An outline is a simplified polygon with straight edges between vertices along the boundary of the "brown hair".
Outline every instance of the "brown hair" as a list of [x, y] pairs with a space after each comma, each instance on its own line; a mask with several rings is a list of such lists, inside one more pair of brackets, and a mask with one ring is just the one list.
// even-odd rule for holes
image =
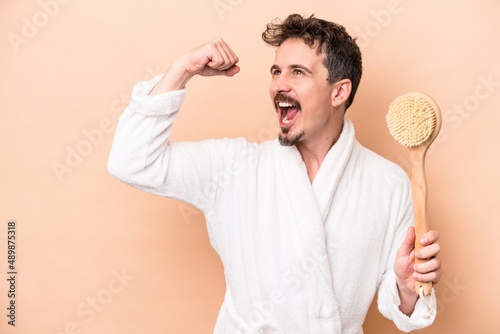
[[282, 23], [277, 19], [268, 24], [266, 29], [262, 34], [263, 41], [272, 46], [278, 47], [286, 40], [290, 38], [299, 38], [312, 48], [317, 42], [317, 53], [325, 52], [324, 64], [328, 71], [329, 75], [328, 80], [330, 84], [342, 79], [349, 79], [352, 84], [352, 89], [349, 97], [346, 102], [346, 110], [352, 103], [360, 81], [362, 73], [362, 59], [360, 50], [354, 39], [348, 34], [343, 26], [335, 23], [316, 18], [314, 14], [307, 18], [297, 14], [290, 14]]

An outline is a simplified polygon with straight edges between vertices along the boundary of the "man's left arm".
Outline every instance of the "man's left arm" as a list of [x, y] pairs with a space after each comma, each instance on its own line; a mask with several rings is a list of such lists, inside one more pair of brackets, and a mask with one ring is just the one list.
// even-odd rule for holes
[[[439, 238], [437, 231], [432, 230], [426, 233], [419, 241], [424, 247], [416, 252], [414, 247], [415, 241], [415, 231], [413, 226], [408, 228], [405, 240], [397, 252], [394, 264], [394, 271], [396, 275], [396, 282], [401, 303], [399, 307], [400, 311], [409, 316], [413, 313], [416, 303], [419, 297], [415, 290], [415, 281], [426, 282], [432, 282], [433, 286], [438, 282], [442, 275], [441, 262], [437, 257], [440, 251], [440, 247], [437, 242]], [[415, 257], [422, 260], [430, 259], [423, 263], [415, 264]]]
[[414, 248], [415, 232], [413, 225], [414, 218], [411, 187], [410, 181], [404, 174], [404, 182], [399, 182], [391, 185], [394, 200], [391, 211], [391, 227], [389, 233], [391, 251], [385, 264], [385, 270], [378, 288], [378, 309], [387, 318], [393, 321], [400, 331], [408, 332], [426, 327], [432, 324], [435, 318], [437, 311], [435, 295], [419, 297], [415, 290], [415, 279], [425, 282], [437, 282], [441, 276], [441, 265], [437, 256], [439, 252], [438, 235], [435, 231], [429, 231], [422, 240], [424, 247], [417, 252], [417, 257], [432, 259], [425, 263], [415, 265], [415, 252]]

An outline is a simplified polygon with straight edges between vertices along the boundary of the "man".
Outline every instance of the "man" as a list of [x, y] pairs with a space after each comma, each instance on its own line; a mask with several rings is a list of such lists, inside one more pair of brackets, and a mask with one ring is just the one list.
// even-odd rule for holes
[[[361, 55], [358, 47], [342, 26], [313, 17], [305, 18], [293, 13], [281, 23], [270, 23], [262, 38], [277, 49], [271, 72], [270, 95], [275, 104], [280, 130], [278, 140], [255, 144], [242, 139], [207, 140], [200, 142], [168, 142], [172, 123], [182, 103], [187, 82], [194, 76], [233, 75], [239, 73], [238, 57], [221, 38], [201, 46], [176, 60], [165, 76], [135, 85], [130, 104], [122, 116], [117, 128], [108, 166], [110, 173], [128, 184], [152, 193], [184, 201], [199, 208], [205, 214], [211, 243], [223, 261], [227, 286], [225, 297], [214, 333], [362, 333], [362, 323], [376, 291], [380, 311], [402, 330], [409, 331], [431, 325], [436, 313], [434, 296], [420, 298], [414, 289], [414, 280], [436, 283], [441, 276], [437, 231], [430, 231], [420, 241], [425, 247], [415, 255], [411, 190], [407, 176], [399, 167], [361, 146], [355, 139], [353, 125], [344, 115], [354, 97], [361, 75]], [[430, 261], [414, 266], [415, 256]]]

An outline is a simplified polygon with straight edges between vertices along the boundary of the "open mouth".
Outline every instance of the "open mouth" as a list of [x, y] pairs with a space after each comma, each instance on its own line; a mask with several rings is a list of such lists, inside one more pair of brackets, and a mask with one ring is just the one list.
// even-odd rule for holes
[[295, 120], [297, 115], [300, 110], [300, 104], [294, 101], [290, 101], [290, 98], [285, 101], [277, 97], [275, 99], [277, 112], [279, 113], [280, 126], [287, 127], [292, 125], [294, 120]]

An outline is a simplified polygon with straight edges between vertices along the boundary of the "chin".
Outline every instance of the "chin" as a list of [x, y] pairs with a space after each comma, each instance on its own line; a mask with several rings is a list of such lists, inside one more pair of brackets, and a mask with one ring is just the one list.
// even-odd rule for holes
[[283, 146], [292, 146], [299, 142], [302, 137], [303, 137], [304, 133], [304, 132], [294, 135], [288, 134], [290, 133], [285, 133], [285, 135], [282, 131], [278, 136], [279, 143]]

